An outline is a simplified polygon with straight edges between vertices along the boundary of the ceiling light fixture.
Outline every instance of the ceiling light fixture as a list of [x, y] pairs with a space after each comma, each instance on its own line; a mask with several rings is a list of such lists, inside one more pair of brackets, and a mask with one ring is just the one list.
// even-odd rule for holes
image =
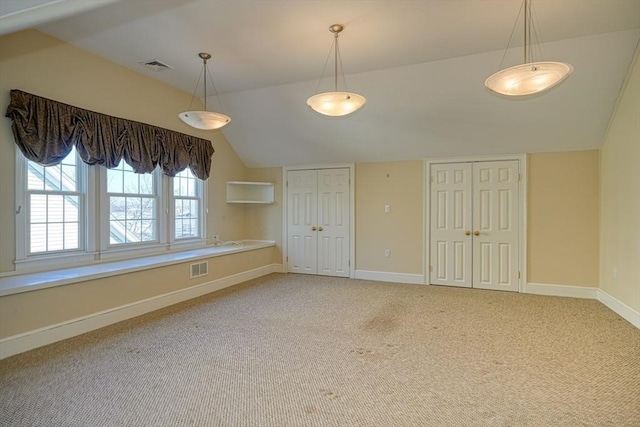
[[532, 62], [532, 49], [531, 35], [533, 24], [531, 9], [531, 0], [524, 0], [524, 64], [500, 70], [486, 79], [485, 86], [492, 91], [507, 96], [523, 96], [535, 94], [549, 89], [559, 84], [572, 73], [573, 67], [568, 63], [546, 61]]
[[[334, 35], [334, 41], [333, 45], [334, 55], [334, 91], [321, 93], [311, 96], [307, 101], [307, 105], [317, 112], [324, 115], [336, 117], [343, 116], [353, 113], [364, 105], [366, 100], [363, 96], [353, 93], [347, 91], [342, 62], [339, 51], [338, 39], [339, 33], [344, 30], [344, 26], [339, 24], [334, 24], [328, 28]], [[338, 64], [340, 64], [345, 90], [344, 92], [338, 91]], [[326, 63], [318, 85], [319, 86], [326, 68]]]
[[[208, 72], [207, 65], [207, 60], [212, 58], [209, 53], [199, 53], [199, 57], [203, 60], [203, 70], [200, 75], [192, 99], [192, 103], [201, 77], [204, 73], [204, 111], [189, 111], [183, 112], [178, 115], [180, 119], [188, 125], [200, 130], [212, 130], [219, 129], [228, 124], [232, 120], [226, 114], [207, 111], [207, 76]], [[221, 104], [217, 91], [213, 82], [213, 78], [211, 78], [214, 89], [214, 91], [219, 103]]]

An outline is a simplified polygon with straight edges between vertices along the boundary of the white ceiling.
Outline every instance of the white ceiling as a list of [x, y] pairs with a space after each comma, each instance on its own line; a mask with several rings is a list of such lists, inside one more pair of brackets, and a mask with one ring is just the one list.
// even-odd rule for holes
[[[224, 0], [103, 0], [92, 2], [77, 0], [34, 0], [38, 7], [22, 10], [11, 0], [1, 0], [0, 16], [0, 34], [31, 26], [192, 94], [202, 65], [196, 53], [206, 51], [214, 55], [209, 65], [225, 111], [233, 120], [222, 132], [249, 167], [342, 162], [382, 161], [468, 155], [592, 149], [599, 147], [640, 35], [640, 0], [533, 0], [536, 27], [544, 59], [570, 62], [576, 69], [567, 81], [548, 93], [524, 100], [505, 100], [484, 90], [483, 80], [499, 68], [513, 28], [517, 27], [503, 66], [522, 62], [522, 17], [516, 21], [522, 0], [333, 1], [279, 0], [266, 1]], [[351, 116], [334, 119], [324, 118], [309, 110], [304, 101], [314, 94], [333, 39], [328, 27], [335, 22], [346, 26], [339, 39], [348, 88], [368, 98], [365, 107]], [[157, 58], [175, 68], [154, 73], [138, 63]], [[331, 90], [332, 78], [324, 78], [319, 91]], [[220, 110], [216, 98], [208, 99], [209, 109]], [[176, 106], [177, 113], [189, 106]]]

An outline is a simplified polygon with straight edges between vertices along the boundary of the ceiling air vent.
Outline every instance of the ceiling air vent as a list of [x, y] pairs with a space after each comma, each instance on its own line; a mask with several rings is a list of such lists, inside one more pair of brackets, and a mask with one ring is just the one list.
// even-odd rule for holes
[[139, 62], [139, 65], [140, 64], [154, 71], [162, 71], [174, 68], [167, 64], [157, 59], [151, 59], [153, 60]]

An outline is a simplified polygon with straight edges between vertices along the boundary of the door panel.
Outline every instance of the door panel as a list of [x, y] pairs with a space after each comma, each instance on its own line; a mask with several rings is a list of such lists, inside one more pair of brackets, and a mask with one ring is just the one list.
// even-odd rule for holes
[[288, 222], [288, 271], [298, 273], [317, 274], [317, 233], [311, 230], [316, 225], [317, 217], [317, 187], [315, 171], [289, 171], [287, 176], [288, 182], [287, 194], [288, 200], [288, 210], [287, 214]]
[[472, 188], [471, 182], [472, 176], [472, 167], [470, 163], [444, 164], [431, 166], [431, 212], [430, 283], [464, 287], [472, 287], [471, 277], [472, 269], [471, 236], [464, 233], [471, 230], [472, 220], [471, 216]]
[[473, 288], [518, 291], [518, 258], [519, 227], [518, 214], [519, 180], [518, 176], [519, 166], [518, 161], [498, 161], [496, 162], [479, 162], [474, 164], [474, 202], [479, 205], [474, 211], [474, 231], [479, 232], [473, 239], [474, 266], [473, 277]]
[[344, 277], [349, 277], [349, 242], [350, 228], [348, 219], [350, 215], [349, 209], [350, 187], [349, 169], [328, 169], [318, 170], [318, 232], [319, 244], [318, 261], [319, 269], [317, 274]]

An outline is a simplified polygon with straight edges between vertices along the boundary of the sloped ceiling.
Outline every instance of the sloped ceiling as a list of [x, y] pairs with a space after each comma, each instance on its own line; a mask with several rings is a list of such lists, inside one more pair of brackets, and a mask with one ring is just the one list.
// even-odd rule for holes
[[[488, 92], [482, 82], [497, 69], [522, 62], [522, 31], [521, 0], [335, 1], [172, 0], [97, 2], [94, 10], [83, 9], [69, 14], [75, 0], [67, 0], [67, 12], [52, 13], [50, 22], [34, 21], [40, 30], [192, 94], [202, 65], [196, 53], [206, 51], [214, 54], [210, 66], [223, 108], [233, 121], [221, 131], [248, 167], [345, 162], [381, 161], [471, 155], [594, 149], [600, 146], [619, 91], [640, 38], [640, 0], [533, 0], [536, 27], [542, 55], [535, 58], [571, 62], [575, 70], [567, 81], [545, 94], [522, 100], [506, 100]], [[340, 44], [348, 89], [366, 96], [367, 105], [351, 116], [331, 119], [317, 115], [306, 106], [305, 100], [315, 93], [333, 38], [327, 27], [335, 23], [345, 24]], [[174, 67], [170, 70], [153, 73], [138, 63], [156, 58]], [[333, 81], [325, 76], [318, 90], [329, 91]], [[209, 109], [221, 110], [217, 98], [208, 98]], [[5, 16], [0, 17], [0, 31], [7, 27]], [[24, 11], [21, 25], [28, 21], [29, 10]], [[65, 1], [50, 4], [60, 8]], [[176, 114], [186, 106], [176, 106]]]

